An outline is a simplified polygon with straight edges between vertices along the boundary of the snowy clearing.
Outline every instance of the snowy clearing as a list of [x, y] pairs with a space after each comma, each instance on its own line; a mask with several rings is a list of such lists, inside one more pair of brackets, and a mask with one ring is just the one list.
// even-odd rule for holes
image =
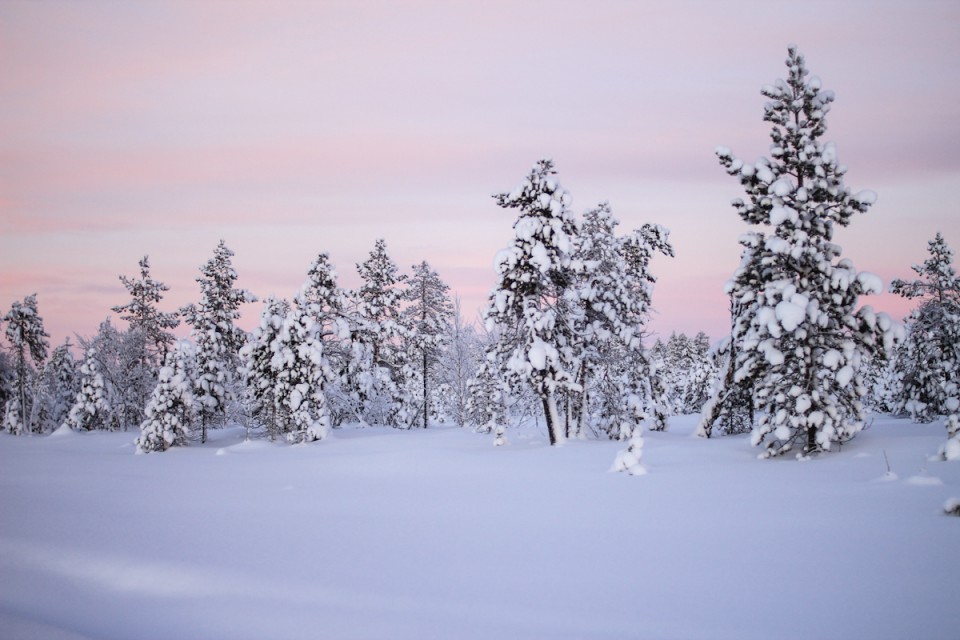
[[645, 477], [607, 472], [622, 443], [583, 441], [552, 449], [538, 430], [508, 432], [509, 446], [494, 448], [490, 437], [451, 427], [409, 432], [377, 428], [336, 430], [322, 443], [294, 446], [243, 440], [243, 430], [213, 431], [210, 442], [160, 454], [133, 455], [135, 433], [57, 433], [47, 438], [0, 435], [0, 637], [7, 638], [539, 638], [950, 638], [956, 635], [955, 585], [960, 571], [960, 518], [943, 515], [944, 505], [960, 494], [960, 464], [929, 459], [945, 441], [944, 426], [881, 418], [841, 451], [803, 462], [790, 459], [759, 461], [747, 435], [707, 440], [692, 437], [696, 416], [673, 418], [670, 432], [645, 434]]

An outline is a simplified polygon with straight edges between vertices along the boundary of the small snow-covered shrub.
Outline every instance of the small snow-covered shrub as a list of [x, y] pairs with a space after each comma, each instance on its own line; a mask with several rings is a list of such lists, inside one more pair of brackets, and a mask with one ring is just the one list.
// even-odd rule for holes
[[627, 449], [620, 451], [617, 456], [610, 470], [614, 472], [625, 472], [631, 475], [644, 475], [648, 472], [646, 468], [642, 463], [643, 450], [644, 441], [642, 435], [642, 426], [638, 425], [633, 428]]
[[947, 500], [944, 505], [944, 511], [946, 515], [960, 516], [960, 498], [952, 497]]

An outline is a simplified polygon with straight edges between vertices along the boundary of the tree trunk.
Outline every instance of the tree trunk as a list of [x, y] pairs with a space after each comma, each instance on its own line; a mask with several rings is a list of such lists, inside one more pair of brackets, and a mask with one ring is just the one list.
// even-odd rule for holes
[[25, 432], [29, 433], [30, 429], [29, 423], [30, 417], [27, 412], [26, 401], [26, 365], [24, 349], [22, 342], [22, 331], [21, 334], [21, 342], [20, 349], [18, 353], [17, 370], [20, 400], [20, 434]]
[[557, 410], [555, 397], [551, 394], [544, 394], [542, 400], [550, 444], [552, 446], [557, 445], [562, 439], [562, 435], [561, 426]]
[[428, 365], [426, 352], [424, 350], [422, 361], [423, 389], [423, 427], [425, 430], [428, 426], [428, 382], [427, 375]]

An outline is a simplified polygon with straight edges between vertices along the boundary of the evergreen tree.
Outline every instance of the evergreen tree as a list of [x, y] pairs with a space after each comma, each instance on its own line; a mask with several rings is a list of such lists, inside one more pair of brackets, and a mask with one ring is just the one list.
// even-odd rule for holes
[[279, 414], [290, 417], [290, 432], [287, 437], [292, 442], [310, 442], [325, 438], [333, 423], [325, 390], [326, 385], [336, 379], [324, 350], [324, 325], [330, 311], [341, 307], [334, 271], [328, 264], [326, 254], [322, 254], [311, 269], [308, 280], [288, 310], [277, 338], [277, 347], [273, 362], [276, 379], [274, 392]]
[[686, 413], [686, 404], [687, 396], [691, 382], [690, 378], [696, 358], [690, 338], [686, 334], [673, 332], [667, 342], [666, 367], [666, 384], [669, 396], [671, 413], [676, 414]]
[[197, 407], [193, 393], [194, 385], [194, 355], [192, 346], [186, 339], [176, 343], [175, 347], [167, 352], [164, 363], [158, 374], [158, 382], [145, 409], [145, 419], [140, 426], [141, 434], [136, 441], [137, 453], [164, 451], [173, 446], [185, 446], [189, 438]]
[[422, 390], [420, 405], [417, 410], [421, 417], [424, 429], [428, 426], [431, 381], [436, 377], [436, 370], [441, 354], [448, 343], [450, 327], [453, 316], [453, 308], [449, 295], [449, 287], [430, 266], [425, 260], [413, 266], [411, 275], [406, 279], [406, 286], [402, 298], [409, 304], [402, 312], [403, 322], [407, 330], [409, 350], [412, 351], [410, 360], [418, 364], [417, 378], [421, 381]]
[[46, 359], [49, 346], [42, 319], [38, 313], [36, 293], [19, 301], [15, 301], [3, 319], [6, 324], [5, 334], [13, 352], [16, 375], [16, 395], [13, 400], [7, 403], [4, 419], [4, 426], [8, 432], [17, 434], [31, 431], [32, 426], [29, 419], [31, 407], [28, 403], [28, 392], [32, 370], [30, 365], [31, 359], [34, 367], [41, 367]]
[[281, 426], [278, 422], [279, 412], [279, 404], [276, 391], [278, 386], [277, 371], [274, 360], [280, 348], [279, 337], [286, 317], [291, 308], [287, 301], [270, 296], [266, 301], [261, 315], [259, 324], [252, 333], [247, 343], [241, 351], [242, 370], [248, 396], [251, 402], [253, 415], [264, 420], [271, 440], [281, 432]]
[[735, 158], [727, 148], [717, 148], [717, 155], [729, 174], [738, 178], [749, 200], [736, 199], [732, 204], [745, 223], [769, 227], [769, 236], [754, 232], [748, 240], [758, 255], [761, 270], [746, 334], [737, 347], [742, 367], [764, 370], [756, 380], [755, 401], [763, 413], [751, 437], [755, 445], [766, 442], [766, 456], [783, 454], [799, 443], [805, 454], [824, 450], [855, 435], [864, 425], [863, 397], [866, 393], [859, 370], [864, 353], [885, 354], [895, 341], [895, 326], [885, 314], [875, 314], [868, 306], [856, 311], [859, 295], [882, 292], [878, 277], [855, 271], [850, 260], [840, 260], [841, 248], [832, 242], [835, 225], [847, 226], [855, 213], [864, 213], [877, 197], [873, 192], [852, 193], [842, 182], [846, 169], [838, 162], [835, 146], [819, 140], [826, 130], [826, 115], [835, 96], [822, 88], [818, 78], [809, 78], [803, 56], [790, 46], [787, 59], [788, 79], [763, 87], [762, 92], [770, 101], [765, 106], [764, 120], [771, 123], [771, 156], [750, 165]]
[[97, 356], [96, 348], [92, 346], [86, 349], [84, 360], [79, 369], [79, 389], [71, 406], [64, 424], [76, 431], [83, 431], [111, 428], [112, 414], [105, 381], [101, 371], [100, 360]]
[[708, 400], [718, 374], [716, 360], [710, 348], [709, 338], [702, 330], [692, 340], [693, 362], [688, 378], [688, 383], [684, 400], [684, 413], [698, 413]]
[[571, 260], [577, 235], [576, 223], [569, 209], [571, 197], [556, 180], [552, 160], [540, 160], [515, 191], [494, 196], [501, 207], [519, 210], [513, 243], [496, 257], [497, 282], [486, 312], [488, 325], [501, 327], [502, 342], [496, 346], [506, 362], [508, 377], [515, 384], [525, 383], [531, 385], [542, 404], [551, 445], [559, 443], [564, 435], [557, 404], [557, 395], [576, 386], [575, 376], [580, 364], [574, 349], [573, 320], [566, 295], [572, 283]]
[[504, 384], [499, 374], [500, 366], [495, 360], [495, 352], [491, 351], [487, 354], [486, 359], [482, 362], [475, 375], [468, 383], [469, 393], [466, 410], [470, 422], [478, 433], [487, 433], [496, 432], [498, 437], [502, 437], [506, 419], [506, 411], [504, 393]]
[[642, 453], [644, 442], [642, 435], [642, 419], [641, 422], [631, 428], [628, 445], [627, 449], [620, 451], [614, 461], [611, 471], [618, 472], [625, 472], [631, 475], [645, 475], [648, 471], [642, 462]]
[[201, 274], [197, 279], [201, 289], [201, 299], [199, 305], [192, 304], [182, 308], [181, 313], [187, 323], [192, 326], [191, 335], [196, 345], [197, 373], [193, 394], [198, 405], [201, 427], [201, 441], [205, 443], [207, 426], [216, 420], [225, 418], [227, 403], [231, 396], [231, 390], [239, 364], [239, 352], [246, 340], [245, 333], [233, 324], [238, 319], [240, 304], [256, 301], [256, 297], [245, 289], [234, 289], [237, 275], [232, 265], [233, 252], [221, 240], [209, 261], [200, 268]]
[[347, 362], [331, 362], [331, 355], [343, 359], [350, 352], [341, 348], [341, 342], [350, 339], [350, 325], [346, 310], [347, 302], [344, 292], [336, 286], [336, 273], [327, 254], [323, 253], [311, 264], [306, 281], [291, 304], [271, 297], [262, 312], [260, 325], [253, 333], [242, 354], [247, 385], [259, 413], [269, 417], [271, 438], [277, 432], [285, 433], [290, 442], [307, 442], [322, 439], [334, 424], [327, 392], [331, 384], [338, 380]]
[[65, 422], [79, 389], [79, 376], [76, 363], [71, 351], [69, 340], [54, 349], [42, 372], [35, 407], [35, 423], [39, 432], [54, 431]]
[[120, 279], [132, 299], [127, 304], [113, 307], [112, 310], [129, 323], [129, 327], [143, 333], [147, 350], [143, 358], [145, 362], [157, 358], [162, 359], [169, 347], [174, 341], [174, 336], [170, 331], [179, 325], [178, 313], [161, 313], [157, 307], [169, 287], [163, 283], [152, 279], [150, 275], [149, 256], [144, 256], [139, 263], [141, 277], [137, 280], [121, 275]]
[[914, 265], [913, 269], [919, 277], [910, 281], [898, 279], [893, 281], [891, 288], [893, 292], [906, 298], [919, 301], [918, 307], [909, 315], [907, 339], [901, 352], [903, 404], [916, 421], [929, 422], [939, 415], [946, 415], [949, 441], [945, 453], [952, 459], [960, 459], [960, 434], [957, 429], [960, 394], [957, 389], [960, 384], [960, 283], [953, 265], [954, 253], [939, 231], [933, 240], [928, 243], [929, 258], [921, 265]]
[[355, 393], [359, 394], [365, 409], [364, 418], [370, 422], [378, 422], [400, 427], [409, 427], [413, 416], [403, 392], [408, 378], [415, 373], [406, 358], [402, 346], [408, 335], [401, 322], [400, 308], [401, 294], [398, 285], [405, 279], [397, 275], [397, 266], [387, 253], [385, 240], [378, 239], [367, 260], [356, 265], [363, 284], [356, 292], [356, 327], [354, 331], [353, 364], [349, 377]]
[[721, 371], [708, 399], [701, 410], [701, 418], [697, 428], [697, 435], [709, 438], [716, 427], [723, 434], [738, 434], [750, 432], [754, 425], [754, 390], [758, 381], [765, 373], [766, 360], [752, 357], [741, 348], [751, 327], [751, 323], [759, 309], [757, 293], [764, 285], [765, 269], [762, 263], [763, 253], [757, 249], [764, 246], [764, 236], [761, 232], [742, 235], [740, 242], [743, 247], [740, 264], [731, 280], [727, 281], [725, 289], [730, 298], [731, 335], [720, 347]]

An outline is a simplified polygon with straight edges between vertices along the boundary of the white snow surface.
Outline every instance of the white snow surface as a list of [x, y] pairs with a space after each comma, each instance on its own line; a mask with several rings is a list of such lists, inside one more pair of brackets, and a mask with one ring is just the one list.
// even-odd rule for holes
[[885, 471], [884, 450], [893, 470], [910, 477], [946, 438], [941, 424], [919, 425], [883, 417], [841, 450], [800, 464], [791, 458], [759, 461], [747, 437], [691, 438], [698, 416], [672, 418], [670, 431], [647, 433], [643, 453], [646, 476], [606, 473], [622, 442], [572, 441], [562, 448], [549, 448], [541, 425], [511, 430], [509, 446], [491, 447], [491, 437], [449, 426], [407, 432], [373, 427], [336, 429], [321, 443], [293, 446], [265, 441], [244, 442], [242, 429], [213, 430], [209, 443], [135, 457], [131, 433], [78, 433], [64, 439], [0, 435], [0, 638], [251, 638], [425, 639], [434, 638], [955, 638], [955, 588], [960, 562], [955, 549], [960, 520], [943, 514], [944, 502], [960, 493], [960, 463], [930, 461], [928, 471], [943, 483], [918, 486], [910, 481], [874, 482]]

